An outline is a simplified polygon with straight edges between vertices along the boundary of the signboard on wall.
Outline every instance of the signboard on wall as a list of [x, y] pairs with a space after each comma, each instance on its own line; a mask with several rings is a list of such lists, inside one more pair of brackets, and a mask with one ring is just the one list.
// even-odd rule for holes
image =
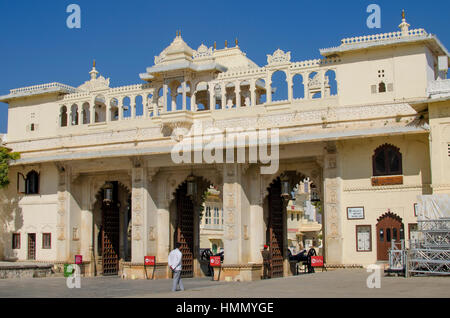
[[154, 266], [155, 264], [155, 256], [145, 256], [144, 259], [144, 265], [149, 266]]
[[75, 255], [75, 264], [80, 265], [82, 264], [82, 255]]
[[364, 219], [364, 207], [348, 207], [347, 210], [347, 219], [352, 220], [360, 219]]
[[221, 263], [221, 259], [220, 256], [211, 256], [210, 259], [210, 265], [213, 267], [220, 267]]

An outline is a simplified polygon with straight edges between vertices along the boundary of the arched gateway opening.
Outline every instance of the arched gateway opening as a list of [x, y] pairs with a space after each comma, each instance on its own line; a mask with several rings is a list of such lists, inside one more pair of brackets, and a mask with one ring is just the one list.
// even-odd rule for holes
[[107, 181], [96, 195], [96, 202], [94, 206], [93, 243], [94, 249], [93, 253], [94, 261], [94, 271], [96, 275], [100, 274], [104, 276], [117, 275], [119, 271], [119, 260], [127, 261], [131, 260], [131, 194], [128, 189], [116, 181]]
[[201, 271], [200, 266], [200, 221], [202, 217], [204, 207], [203, 205], [209, 189], [212, 184], [203, 178], [191, 175], [178, 187], [174, 193], [174, 199], [171, 206], [172, 216], [173, 236], [172, 249], [176, 242], [181, 242], [181, 251], [183, 255], [182, 262], [182, 271], [181, 276], [186, 278], [200, 275]]
[[[270, 278], [284, 277], [287, 269], [287, 263], [289, 259], [288, 240], [288, 231], [287, 208], [288, 204], [296, 200], [303, 201], [298, 203], [302, 206], [306, 206], [305, 202], [312, 202], [318, 197], [318, 193], [311, 193], [312, 188], [317, 189], [309, 180], [306, 176], [295, 171], [286, 171], [276, 178], [275, 178], [267, 189], [268, 193], [265, 202], [266, 241], [269, 246], [269, 251], [271, 255], [269, 272]], [[304, 212], [303, 217], [306, 217]]]

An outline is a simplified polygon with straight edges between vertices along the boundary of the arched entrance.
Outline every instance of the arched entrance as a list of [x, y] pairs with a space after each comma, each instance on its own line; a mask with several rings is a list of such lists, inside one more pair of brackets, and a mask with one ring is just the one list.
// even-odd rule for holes
[[177, 242], [181, 242], [181, 251], [183, 255], [182, 262], [182, 271], [181, 276], [185, 278], [193, 277], [200, 272], [200, 252], [199, 248], [200, 240], [200, 222], [203, 211], [203, 204], [206, 193], [211, 183], [203, 178], [190, 175], [177, 189], [174, 194], [174, 205], [176, 209], [173, 221], [174, 228], [173, 239], [173, 243]]
[[100, 273], [104, 276], [117, 275], [119, 271], [119, 260], [129, 261], [131, 258], [130, 224], [131, 226], [131, 194], [123, 185], [116, 181], [107, 181], [96, 195], [97, 200], [94, 206], [93, 242], [94, 250], [94, 258], [95, 274]]
[[404, 239], [404, 226], [402, 222], [402, 218], [395, 214], [391, 212], [387, 212], [377, 219], [378, 222], [376, 226], [377, 234], [377, 259], [383, 261], [388, 261], [388, 251], [391, 247], [392, 241], [393, 240], [398, 243], [402, 239]]
[[183, 256], [182, 261], [182, 277], [194, 277], [194, 204], [192, 199], [187, 196], [187, 182], [185, 182], [176, 190], [176, 196], [177, 218], [175, 233], [174, 242], [181, 242], [181, 251]]
[[273, 181], [268, 188], [267, 205], [268, 211], [266, 221], [267, 226], [266, 231], [266, 241], [269, 245], [269, 251], [271, 256], [270, 261], [270, 278], [283, 277], [285, 272], [285, 262], [288, 258], [287, 222], [287, 207], [289, 200], [293, 199], [293, 194], [299, 190], [299, 184], [305, 180], [307, 180], [306, 176], [295, 171], [286, 171]]

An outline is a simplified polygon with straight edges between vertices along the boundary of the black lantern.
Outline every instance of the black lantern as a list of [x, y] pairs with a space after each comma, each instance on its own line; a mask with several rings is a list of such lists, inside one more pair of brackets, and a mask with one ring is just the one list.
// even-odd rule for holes
[[192, 197], [193, 197], [196, 195], [197, 189], [197, 185], [195, 181], [195, 177], [191, 174], [187, 179], [187, 196]]
[[290, 190], [290, 181], [288, 176], [283, 176], [281, 180], [281, 196], [287, 199], [291, 197]]
[[112, 183], [111, 182], [107, 182], [103, 189], [104, 189], [104, 199], [103, 201], [107, 204], [108, 204], [112, 203], [113, 199], [113, 191], [114, 187]]

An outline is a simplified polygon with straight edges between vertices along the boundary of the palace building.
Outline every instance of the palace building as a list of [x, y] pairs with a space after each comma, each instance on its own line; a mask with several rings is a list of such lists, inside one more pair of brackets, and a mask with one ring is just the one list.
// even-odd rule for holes
[[[144, 256], [156, 256], [155, 278], [171, 277], [167, 262], [169, 252], [179, 240], [182, 244], [184, 277], [205, 276], [200, 257], [200, 248], [215, 248], [224, 251], [221, 279], [246, 281], [260, 279], [262, 271], [261, 251], [266, 243], [270, 246], [272, 278], [293, 274], [288, 258], [289, 242], [297, 238], [289, 233], [290, 223], [298, 217], [290, 214], [288, 205], [294, 190], [307, 180], [310, 185], [309, 207], [294, 209], [303, 215], [313, 213], [316, 233], [307, 237], [311, 242], [320, 236], [321, 249], [327, 266], [366, 265], [386, 260], [391, 241], [407, 240], [415, 234], [417, 220], [415, 206], [418, 195], [450, 193], [450, 81], [447, 77], [449, 53], [437, 36], [422, 29], [412, 29], [403, 17], [399, 31], [341, 39], [338, 46], [320, 50], [321, 59], [291, 62], [291, 53], [278, 49], [267, 56], [267, 65], [259, 66], [246, 56], [237, 43], [220, 48], [201, 45], [195, 50], [186, 43], [178, 31], [175, 38], [140, 75], [140, 84], [110, 88], [110, 80], [100, 75], [94, 63], [89, 80], [77, 87], [56, 83], [13, 89], [0, 100], [9, 104], [8, 130], [3, 145], [21, 154], [21, 158], [9, 164], [10, 185], [0, 191], [0, 259], [7, 261], [31, 261], [51, 263], [61, 267], [81, 254], [83, 275], [124, 275], [144, 278]], [[177, 162], [180, 146], [186, 147], [184, 161]], [[273, 85], [275, 76], [285, 78], [284, 85]], [[253, 156], [256, 145], [251, 142], [257, 134], [258, 156]], [[224, 137], [224, 131], [235, 132], [232, 140]], [[241, 135], [244, 143], [232, 142]]]

